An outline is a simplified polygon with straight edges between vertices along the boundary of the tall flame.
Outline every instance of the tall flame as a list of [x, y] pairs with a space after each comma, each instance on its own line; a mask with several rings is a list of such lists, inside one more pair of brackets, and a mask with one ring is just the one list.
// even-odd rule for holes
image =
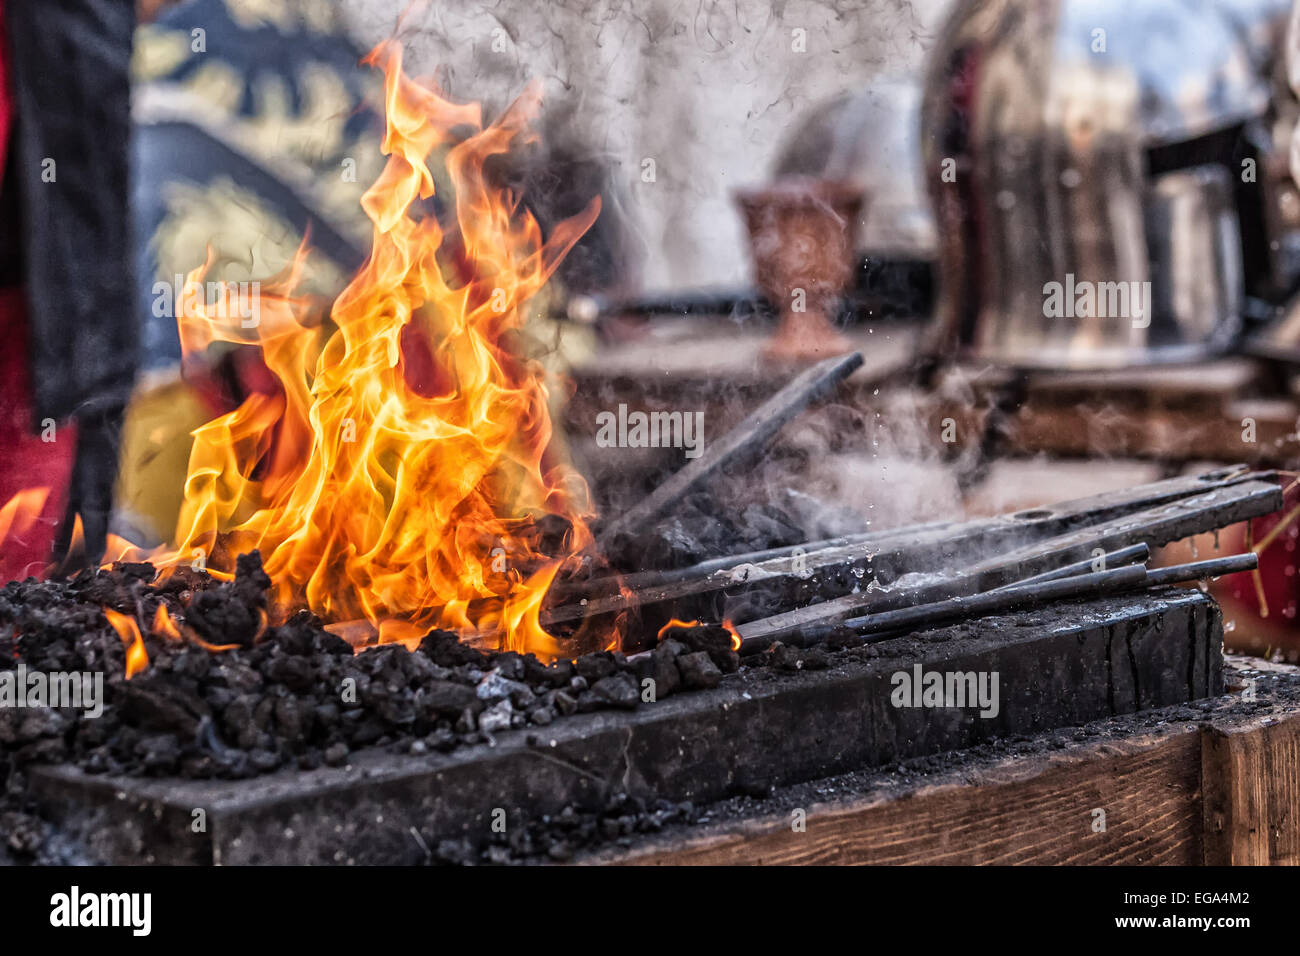
[[[520, 140], [541, 102], [534, 83], [493, 123], [484, 127], [478, 104], [456, 105], [403, 73], [401, 47], [386, 41], [365, 58], [385, 73], [386, 168], [361, 201], [374, 229], [371, 255], [321, 323], [311, 299], [292, 295], [308, 254], [303, 248], [286, 274], [260, 290], [253, 329], [227, 287], [210, 303], [198, 295], [185, 295], [177, 308], [182, 342], [188, 355], [215, 342], [256, 344], [279, 385], [278, 394], [258, 394], [195, 431], [172, 564], [201, 558], [216, 573], [229, 572], [235, 554], [260, 548], [278, 612], [307, 607], [330, 622], [369, 621], [381, 640], [414, 640], [434, 626], [500, 647], [554, 656], [561, 648], [539, 625], [540, 604], [561, 566], [589, 544], [580, 479], [546, 459], [552, 430], [542, 369], [519, 353], [525, 307], [599, 213], [599, 197], [543, 240], [538, 223], [513, 193], [492, 183], [484, 165]], [[436, 193], [427, 158], [441, 147], [454, 195], [454, 221], [445, 225], [422, 204]], [[558, 554], [540, 552], [534, 521], [547, 514], [564, 517], [570, 529]], [[208, 265], [188, 277], [200, 283]]]

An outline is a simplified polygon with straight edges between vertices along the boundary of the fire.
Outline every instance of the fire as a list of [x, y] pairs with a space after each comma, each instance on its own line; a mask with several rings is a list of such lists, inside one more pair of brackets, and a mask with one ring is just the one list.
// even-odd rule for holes
[[[261, 287], [251, 314], [242, 289], [211, 283], [212, 302], [200, 292], [210, 261], [191, 273], [177, 304], [180, 339], [187, 358], [218, 342], [256, 347], [279, 388], [272, 394], [257, 394], [196, 430], [184, 488], [184, 502], [172, 546], [146, 551], [111, 535], [105, 561], [152, 561], [164, 571], [187, 563], [229, 580], [238, 555], [259, 548], [272, 583], [272, 624], [305, 607], [351, 637], [413, 645], [433, 627], [449, 629], [478, 644], [554, 657], [572, 651], [539, 624], [543, 598], [560, 571], [591, 545], [584, 483], [550, 455], [552, 428], [543, 369], [523, 353], [525, 308], [599, 213], [599, 197], [544, 239], [538, 223], [512, 191], [493, 183], [487, 164], [527, 138], [527, 125], [540, 106], [540, 86], [532, 83], [496, 121], [484, 126], [478, 104], [454, 104], [402, 72], [402, 48], [394, 41], [381, 44], [364, 59], [385, 74], [386, 167], [361, 200], [373, 227], [370, 257], [325, 314], [318, 300], [293, 293], [309, 262], [305, 243], [286, 273]], [[148, 662], [135, 620], [107, 609], [109, 620], [128, 644], [128, 677]], [[436, 192], [428, 157], [443, 150], [450, 191], [442, 221], [428, 207]], [[0, 532], [19, 527], [40, 509], [33, 492], [0, 510]], [[202, 641], [160, 609], [151, 630], [164, 637]], [[543, 536], [539, 518], [559, 518], [565, 534]]]
[[[599, 212], [598, 198], [543, 240], [539, 225], [514, 194], [493, 184], [484, 165], [522, 139], [541, 101], [533, 84], [494, 123], [484, 126], [478, 104], [455, 105], [403, 73], [401, 48], [389, 41], [365, 58], [385, 74], [387, 168], [361, 199], [374, 230], [371, 254], [322, 322], [313, 300], [292, 294], [309, 256], [304, 247], [286, 274], [260, 291], [255, 328], [247, 328], [247, 308], [231, 308], [220, 293], [213, 303], [189, 293], [177, 304], [182, 344], [188, 356], [216, 342], [256, 345], [279, 386], [278, 395], [256, 394], [195, 432], [175, 546], [166, 555], [146, 554], [114, 540], [113, 556], [172, 565], [200, 560], [213, 574], [228, 576], [236, 554], [260, 548], [280, 617], [303, 606], [334, 623], [366, 621], [380, 641], [414, 642], [432, 627], [450, 628], [479, 643], [554, 657], [562, 648], [538, 623], [542, 600], [562, 566], [590, 544], [582, 481], [547, 456], [552, 433], [542, 369], [519, 349], [526, 307]], [[444, 146], [455, 216], [445, 224], [419, 204], [436, 194], [428, 156]], [[562, 516], [570, 530], [558, 548], [539, 551], [536, 518]], [[189, 274], [189, 290], [202, 281], [207, 265]]]
[[126, 648], [126, 660], [125, 675], [128, 680], [148, 666], [149, 661], [139, 626], [134, 618], [109, 608], [104, 608], [103, 611], [108, 621], [121, 638]]

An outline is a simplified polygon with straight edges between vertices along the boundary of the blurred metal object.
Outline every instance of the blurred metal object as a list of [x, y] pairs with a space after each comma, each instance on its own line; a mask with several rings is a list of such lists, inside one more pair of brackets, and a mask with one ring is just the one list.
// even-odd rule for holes
[[778, 156], [774, 171], [775, 178], [795, 176], [851, 182], [873, 198], [871, 216], [866, 219], [855, 238], [857, 251], [894, 260], [933, 260], [938, 250], [934, 221], [926, 195], [921, 164], [920, 131], [921, 86], [915, 78], [874, 79], [868, 88], [836, 98], [811, 110], [793, 131]]
[[1253, 263], [1245, 287], [1276, 285], [1269, 251], [1273, 245], [1263, 188], [1242, 171], [1264, 165], [1268, 144], [1245, 134], [1269, 109], [1269, 89], [1258, 24], [1275, 14], [1267, 2], [1212, 4], [1195, 0], [974, 0], [956, 6], [933, 51], [922, 106], [924, 165], [940, 233], [940, 300], [928, 350], [1028, 368], [1103, 368], [1200, 358], [1228, 347], [1240, 333], [1244, 263]]

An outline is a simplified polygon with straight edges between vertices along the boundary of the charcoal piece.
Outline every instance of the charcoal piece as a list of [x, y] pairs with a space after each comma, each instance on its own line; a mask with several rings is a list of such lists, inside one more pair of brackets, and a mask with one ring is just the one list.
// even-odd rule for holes
[[436, 713], [455, 718], [469, 708], [473, 707], [477, 700], [475, 689], [453, 681], [434, 680], [422, 689], [423, 697], [426, 706]]
[[180, 687], [157, 676], [144, 673], [126, 682], [118, 691], [117, 701], [121, 718], [124, 723], [143, 729], [175, 733], [186, 739], [192, 739], [197, 731], [200, 719], [210, 713], [207, 703], [196, 695], [185, 693]]
[[609, 706], [627, 709], [635, 709], [640, 699], [637, 687], [631, 675], [620, 673], [598, 679], [592, 686], [590, 693]]
[[809, 670], [820, 670], [828, 668], [830, 661], [827, 651], [819, 646], [804, 648], [792, 647], [776, 641], [765, 653], [772, 665], [786, 671]]
[[727, 629], [717, 625], [699, 625], [692, 627], [674, 626], [665, 631], [663, 637], [676, 640], [691, 650], [706, 652], [720, 671], [724, 673], [734, 673], [739, 667], [740, 660], [739, 655], [733, 648], [733, 635]]
[[324, 763], [330, 766], [335, 767], [343, 765], [345, 763], [350, 751], [347, 745], [341, 742], [336, 742], [325, 749], [323, 756]]
[[612, 654], [607, 651], [603, 651], [583, 655], [574, 662], [575, 672], [591, 685], [603, 678], [610, 676], [616, 672], [617, 666]]
[[508, 679], [504, 674], [495, 669], [484, 676], [477, 686], [475, 692], [478, 699], [488, 702], [492, 702], [506, 698], [513, 698], [518, 697], [529, 698], [533, 696], [531, 689], [521, 681]]
[[722, 674], [706, 651], [697, 651], [677, 657], [675, 662], [684, 684], [688, 688], [709, 688], [716, 687], [722, 679]]
[[267, 638], [285, 654], [296, 655], [308, 655], [317, 649], [316, 640], [319, 629], [313, 623], [314, 616], [307, 612], [299, 612], [283, 625], [271, 630]]
[[480, 668], [487, 667], [487, 658], [479, 651], [461, 642], [455, 633], [434, 629], [421, 642], [417, 649], [442, 667], [454, 668], [463, 665], [469, 665]]
[[252, 645], [265, 623], [266, 593], [270, 586], [270, 579], [262, 568], [260, 554], [254, 551], [236, 558], [236, 577], [233, 582], [195, 594], [186, 611], [186, 622], [202, 637], [214, 644], [236, 644], [247, 648]]
[[513, 651], [506, 651], [496, 655], [492, 662], [494, 667], [504, 677], [513, 681], [522, 681], [525, 677], [525, 660], [523, 656]]
[[239, 692], [246, 692], [260, 688], [263, 683], [262, 676], [254, 669], [232, 657], [221, 657], [222, 663], [215, 666], [209, 671], [209, 682], [215, 686], [227, 688]]
[[648, 676], [653, 680], [656, 699], [666, 697], [675, 692], [681, 685], [680, 674], [675, 662], [685, 648], [678, 642], [669, 640], [652, 651], [646, 658], [650, 663]]
[[406, 693], [392, 693], [386, 692], [378, 695], [377, 699], [370, 705], [378, 715], [390, 724], [400, 726], [408, 725], [414, 722], [416, 716], [415, 705], [413, 697]]
[[530, 683], [539, 684], [545, 684], [556, 689], [564, 687], [574, 675], [574, 667], [572, 662], [568, 660], [558, 660], [549, 665], [544, 665], [532, 655], [528, 655], [525, 659], [525, 676]]
[[553, 722], [556, 716], [555, 712], [551, 707], [543, 706], [538, 706], [527, 712], [527, 716], [530, 722], [539, 726], [546, 726]]
[[478, 729], [485, 733], [496, 733], [510, 728], [512, 723], [513, 707], [508, 699], [503, 699], [491, 706], [480, 715], [478, 721]]
[[315, 675], [312, 661], [308, 658], [281, 652], [272, 656], [265, 669], [266, 676], [273, 681], [277, 682], [294, 691], [305, 691], [313, 686]]

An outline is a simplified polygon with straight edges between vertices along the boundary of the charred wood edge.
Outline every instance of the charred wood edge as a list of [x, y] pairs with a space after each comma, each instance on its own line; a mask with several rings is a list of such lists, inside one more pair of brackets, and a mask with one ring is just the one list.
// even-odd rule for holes
[[602, 530], [599, 540], [609, 542], [619, 535], [647, 525], [720, 469], [761, 451], [763, 445], [796, 415], [814, 401], [824, 396], [864, 363], [860, 352], [827, 359], [805, 370], [720, 439], [712, 442], [705, 453], [675, 473], [651, 493]]
[[1047, 580], [1028, 580], [986, 592], [848, 619], [843, 626], [869, 638], [868, 642], [881, 641], [900, 631], [926, 630], [944, 623], [965, 617], [973, 618], [1055, 600], [1065, 600], [1118, 593], [1145, 588], [1175, 584], [1253, 570], [1257, 567], [1257, 556], [1251, 551], [1242, 554], [1150, 570], [1138, 565]]
[[863, 610], [887, 611], [983, 592], [1042, 571], [1059, 562], [1080, 558], [1098, 548], [1110, 550], [1142, 541], [1153, 547], [1277, 511], [1282, 505], [1282, 491], [1277, 484], [1252, 481], [1168, 503], [1107, 522], [1084, 528], [980, 561], [963, 574], [953, 576], [929, 575], [912, 587], [856, 593], [743, 624], [738, 629], [747, 650], [758, 649], [775, 640], [798, 641], [806, 629], [813, 640], [823, 637], [822, 627], [833, 627]]
[[[1251, 472], [1245, 466], [1157, 482], [1120, 491], [1063, 502], [1052, 507], [960, 523], [940, 522], [917, 525], [719, 559], [668, 574], [654, 572], [586, 582], [586, 600], [548, 608], [542, 614], [543, 626], [626, 610], [630, 607], [682, 602], [723, 591], [733, 594], [761, 588], [796, 592], [790, 600], [812, 601], [845, 595], [862, 582], [855, 572], [868, 569], [884, 585], [919, 567], [973, 563], [999, 547], [1009, 550], [1168, 503], [1246, 484], [1277, 481], [1273, 472]], [[1048, 571], [1050, 563], [1026, 572]]]

